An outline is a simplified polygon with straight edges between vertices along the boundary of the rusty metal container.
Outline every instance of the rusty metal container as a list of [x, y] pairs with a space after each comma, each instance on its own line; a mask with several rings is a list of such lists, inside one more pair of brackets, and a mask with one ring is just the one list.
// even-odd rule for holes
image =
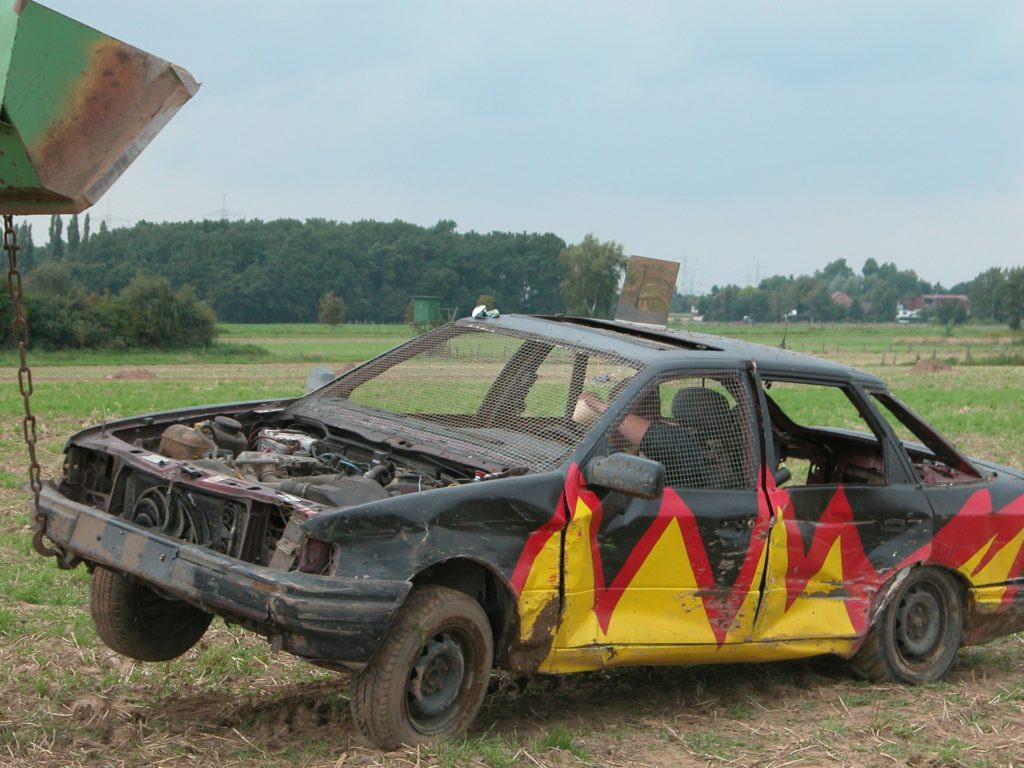
[[95, 203], [200, 86], [186, 70], [88, 27], [30, 0], [0, 1], [0, 214], [52, 214], [80, 212]]

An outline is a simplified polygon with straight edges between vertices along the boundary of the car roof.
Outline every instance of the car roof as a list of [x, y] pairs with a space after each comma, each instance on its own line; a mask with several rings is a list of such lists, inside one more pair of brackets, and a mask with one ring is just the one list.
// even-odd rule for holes
[[463, 319], [458, 324], [493, 330], [503, 329], [516, 333], [548, 337], [570, 344], [607, 352], [660, 368], [685, 363], [687, 367], [735, 365], [753, 361], [762, 374], [800, 378], [811, 377], [856, 382], [864, 386], [884, 388], [884, 383], [873, 375], [839, 363], [785, 349], [705, 333], [644, 327], [616, 321], [566, 316], [504, 315], [499, 318]]

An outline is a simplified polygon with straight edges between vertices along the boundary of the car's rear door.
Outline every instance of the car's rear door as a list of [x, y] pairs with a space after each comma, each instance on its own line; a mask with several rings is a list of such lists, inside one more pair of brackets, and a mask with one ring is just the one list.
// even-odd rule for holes
[[900, 447], [860, 389], [849, 382], [790, 377], [761, 372], [766, 411], [771, 432], [767, 437], [770, 459], [766, 493], [773, 511], [764, 594], [755, 633], [758, 641], [821, 641], [820, 651], [841, 651], [867, 631], [873, 596], [897, 571], [915, 559], [927, 557], [933, 526], [931, 506], [903, 459]]

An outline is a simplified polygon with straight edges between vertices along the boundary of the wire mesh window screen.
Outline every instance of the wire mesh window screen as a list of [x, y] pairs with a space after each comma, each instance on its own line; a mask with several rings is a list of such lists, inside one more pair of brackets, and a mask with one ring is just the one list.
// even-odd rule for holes
[[446, 326], [380, 358], [293, 404], [291, 410], [331, 421], [352, 420], [351, 405], [361, 406], [358, 421], [394, 435], [437, 444], [533, 470], [550, 469], [559, 464], [575, 448], [589, 427], [572, 419], [578, 396], [585, 385], [606, 393], [616, 392], [638, 372], [639, 364], [611, 354], [562, 345], [550, 339], [470, 326]]
[[573, 372], [578, 355], [569, 350], [555, 347], [550, 349], [535, 371], [533, 384], [526, 393], [524, 411], [526, 417], [565, 417], [567, 412], [567, 405], [572, 387]]
[[385, 360], [370, 365], [382, 368], [372, 378], [354, 388], [347, 397], [352, 402], [395, 413], [416, 414], [475, 414], [481, 406], [492, 384], [509, 361], [523, 345], [523, 340], [494, 334], [463, 334], [447, 338], [392, 367], [385, 367]]
[[748, 489], [754, 487], [756, 474], [754, 443], [752, 435], [750, 395], [739, 374], [707, 371], [666, 378], [656, 382], [637, 398], [617, 427], [622, 438], [642, 455], [660, 462], [666, 467], [666, 485], [677, 487], [728, 489]]

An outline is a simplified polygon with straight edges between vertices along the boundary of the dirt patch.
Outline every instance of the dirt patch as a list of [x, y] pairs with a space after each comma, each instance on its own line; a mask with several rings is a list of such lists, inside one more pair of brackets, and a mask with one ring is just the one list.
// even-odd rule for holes
[[106, 379], [127, 380], [150, 380], [158, 378], [156, 373], [152, 371], [144, 369], [131, 369], [118, 371], [105, 377]]
[[943, 361], [935, 359], [929, 359], [917, 362], [912, 369], [914, 372], [925, 373], [943, 373], [952, 371], [953, 367]]

